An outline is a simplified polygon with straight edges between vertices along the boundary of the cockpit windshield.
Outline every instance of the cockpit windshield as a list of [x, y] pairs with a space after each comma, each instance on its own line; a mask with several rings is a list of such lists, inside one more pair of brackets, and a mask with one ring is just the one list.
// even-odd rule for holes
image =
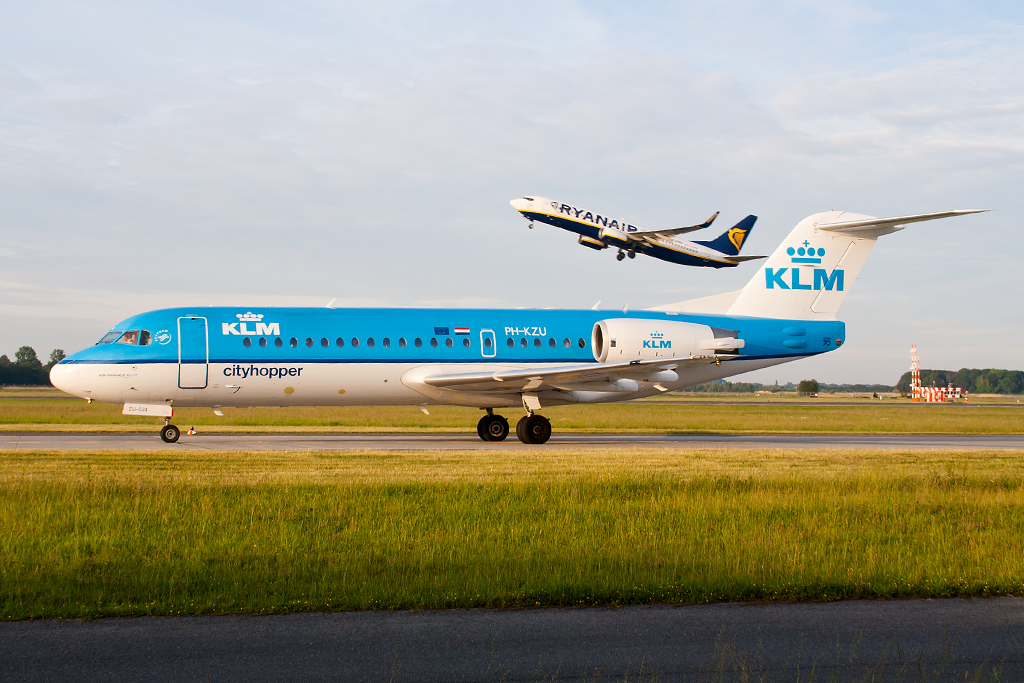
[[117, 343], [133, 345], [137, 344], [139, 335], [139, 330], [131, 330], [125, 332], [117, 341]]
[[104, 344], [111, 343], [118, 339], [122, 335], [123, 331], [116, 330], [112, 330], [103, 336], [96, 344]]
[[139, 345], [149, 345], [151, 342], [151, 333], [147, 330], [141, 330], [139, 340]]

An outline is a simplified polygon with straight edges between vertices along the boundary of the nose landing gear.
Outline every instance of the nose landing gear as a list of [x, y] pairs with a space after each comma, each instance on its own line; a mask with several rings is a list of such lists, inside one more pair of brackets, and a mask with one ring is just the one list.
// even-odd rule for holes
[[620, 249], [616, 255], [617, 262], [618, 261], [622, 261], [625, 257], [625, 252], [621, 251]]
[[173, 443], [177, 442], [180, 436], [180, 431], [177, 426], [169, 424], [169, 419], [168, 421], [161, 430], [160, 435], [162, 440], [167, 443]]

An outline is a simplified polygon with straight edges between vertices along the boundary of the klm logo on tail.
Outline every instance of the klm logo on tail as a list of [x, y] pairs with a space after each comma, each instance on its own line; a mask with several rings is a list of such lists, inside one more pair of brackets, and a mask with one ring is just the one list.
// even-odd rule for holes
[[[809, 282], [801, 283], [801, 269], [797, 267], [776, 269], [765, 267], [766, 289], [809, 290], [844, 291], [845, 280], [843, 269], [835, 268], [830, 274], [825, 268], [813, 268], [813, 283]], [[791, 258], [791, 263], [804, 265], [821, 264], [826, 252], [824, 248], [809, 247], [809, 243], [806, 239], [799, 248], [790, 247], [786, 249], [787, 253]], [[789, 278], [785, 277], [789, 270]]]

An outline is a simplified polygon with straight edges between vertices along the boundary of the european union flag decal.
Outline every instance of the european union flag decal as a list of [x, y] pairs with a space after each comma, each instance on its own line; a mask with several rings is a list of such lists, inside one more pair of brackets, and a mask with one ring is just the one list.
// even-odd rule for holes
[[448, 327], [434, 327], [434, 334], [440, 336], [446, 336], [450, 334]]

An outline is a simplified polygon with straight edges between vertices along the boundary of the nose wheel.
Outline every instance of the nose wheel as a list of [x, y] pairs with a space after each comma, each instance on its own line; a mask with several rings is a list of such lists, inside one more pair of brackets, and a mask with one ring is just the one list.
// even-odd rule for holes
[[506, 418], [500, 415], [487, 414], [483, 416], [478, 423], [477, 430], [481, 439], [485, 441], [502, 441], [506, 439], [510, 431], [510, 427]]
[[161, 429], [160, 435], [162, 440], [167, 443], [173, 443], [177, 442], [180, 436], [180, 431], [178, 427], [174, 425], [168, 424]]
[[524, 416], [517, 424], [516, 431], [517, 437], [525, 444], [542, 444], [548, 441], [552, 432], [551, 425], [548, 419], [538, 414]]

